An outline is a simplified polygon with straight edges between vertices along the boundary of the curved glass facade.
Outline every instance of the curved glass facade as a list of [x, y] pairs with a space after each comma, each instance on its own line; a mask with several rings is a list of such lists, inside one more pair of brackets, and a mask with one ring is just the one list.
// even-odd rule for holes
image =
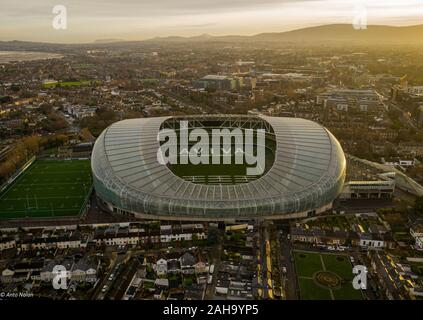
[[186, 117], [194, 121], [201, 118], [213, 119], [221, 117], [230, 121], [229, 127], [252, 121], [260, 121], [271, 126], [276, 138], [276, 151], [274, 164], [266, 174], [258, 179], [248, 183], [231, 185], [212, 185], [196, 184], [186, 181], [172, 173], [168, 167], [159, 163], [156, 156], [159, 145], [157, 136], [163, 122], [173, 117], [166, 117], [124, 120], [113, 124], [102, 133], [95, 143], [92, 158], [92, 167], [95, 189], [99, 198], [116, 208], [129, 212], [168, 218], [173, 217], [211, 219], [245, 219], [286, 215], [294, 213], [312, 211], [330, 204], [341, 192], [345, 177], [346, 165], [345, 156], [339, 143], [331, 133], [321, 126], [311, 121], [294, 118], [288, 118], [217, 115]]

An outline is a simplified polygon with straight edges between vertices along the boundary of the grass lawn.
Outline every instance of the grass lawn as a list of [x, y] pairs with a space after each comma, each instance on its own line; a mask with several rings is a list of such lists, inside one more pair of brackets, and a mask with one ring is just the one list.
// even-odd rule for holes
[[361, 290], [355, 290], [352, 285], [352, 283], [347, 283], [341, 288], [336, 290], [332, 290], [335, 300], [362, 300], [363, 296], [362, 295]]
[[[331, 295], [329, 290], [320, 287], [315, 283], [313, 279], [301, 278], [298, 279], [301, 294], [301, 298], [307, 300], [331, 300]], [[303, 293], [307, 293], [304, 296]]]
[[320, 257], [319, 254], [300, 252], [294, 252], [294, 254], [297, 276], [300, 277], [312, 277], [315, 272], [323, 269], [322, 268]]
[[[300, 290], [301, 299], [308, 300], [361, 300], [363, 297], [360, 290], [355, 290], [352, 285], [352, 280], [354, 276], [352, 273], [352, 266], [347, 255], [339, 254], [326, 254], [314, 252], [294, 251], [295, 266]], [[337, 275], [338, 277], [342, 279], [342, 283], [339, 288], [330, 289], [329, 287], [324, 287], [318, 283], [314, 277], [315, 273], [321, 271], [327, 271]]]
[[329, 270], [336, 273], [339, 276], [345, 280], [352, 281], [352, 280], [354, 276], [352, 272], [352, 266], [349, 260], [348, 256], [344, 255], [324, 254], [322, 254], [323, 261], [325, 265], [326, 270]]
[[55, 88], [66, 87], [83, 86], [96, 85], [100, 85], [102, 82], [98, 80], [86, 80], [82, 81], [64, 81], [56, 83], [49, 83], [43, 84], [43, 87], [46, 88]]
[[79, 214], [85, 202], [92, 184], [90, 164], [90, 160], [37, 160], [23, 173], [5, 190], [0, 195], [0, 219], [34, 217], [74, 216]]

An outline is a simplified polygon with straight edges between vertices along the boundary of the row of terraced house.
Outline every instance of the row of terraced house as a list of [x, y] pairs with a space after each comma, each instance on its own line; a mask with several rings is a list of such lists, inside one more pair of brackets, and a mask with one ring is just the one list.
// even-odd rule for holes
[[340, 246], [347, 245], [366, 248], [370, 249], [387, 248], [391, 249], [395, 247], [396, 243], [391, 232], [383, 232], [375, 233], [365, 232], [361, 233], [352, 231], [339, 231], [325, 230], [317, 227], [309, 228], [309, 229], [298, 227], [293, 227], [291, 230], [291, 237], [294, 242], [300, 242], [314, 244], [319, 244]]
[[16, 248], [25, 251], [29, 250], [52, 249], [85, 248], [90, 245], [103, 246], [137, 245], [149, 243], [169, 243], [175, 241], [182, 241], [203, 240], [207, 239], [207, 234], [203, 224], [185, 224], [176, 226], [170, 225], [165, 225], [156, 229], [148, 230], [141, 228], [133, 228], [114, 226], [104, 229], [97, 229], [91, 234], [83, 234], [77, 231], [71, 231], [65, 232], [59, 235], [20, 236], [18, 235], [14, 236], [8, 235], [0, 237], [0, 252], [4, 250]]

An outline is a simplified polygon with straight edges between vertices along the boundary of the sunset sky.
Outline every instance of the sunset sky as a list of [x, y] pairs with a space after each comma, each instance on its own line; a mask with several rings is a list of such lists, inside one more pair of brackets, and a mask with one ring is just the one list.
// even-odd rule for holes
[[[172, 35], [189, 36], [207, 33], [213, 35], [224, 35], [231, 34], [248, 35], [265, 32], [280, 32], [310, 26], [338, 23], [352, 23], [359, 4], [363, 4], [367, 8], [369, 24], [401, 25], [423, 24], [423, 0], [1, 0], [0, 19], [0, 40], [18, 40], [56, 42], [89, 42], [99, 39], [141, 40], [158, 36], [168, 36]], [[65, 5], [67, 9], [68, 28], [64, 30], [55, 30], [52, 26], [53, 15], [52, 10], [55, 5]]]

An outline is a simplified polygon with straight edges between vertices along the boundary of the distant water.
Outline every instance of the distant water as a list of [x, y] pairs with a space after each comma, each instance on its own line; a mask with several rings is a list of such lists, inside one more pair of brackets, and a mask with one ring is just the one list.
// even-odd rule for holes
[[11, 62], [24, 61], [41, 60], [45, 59], [62, 58], [63, 56], [59, 54], [42, 52], [17, 51], [0, 51], [0, 63], [6, 63]]

